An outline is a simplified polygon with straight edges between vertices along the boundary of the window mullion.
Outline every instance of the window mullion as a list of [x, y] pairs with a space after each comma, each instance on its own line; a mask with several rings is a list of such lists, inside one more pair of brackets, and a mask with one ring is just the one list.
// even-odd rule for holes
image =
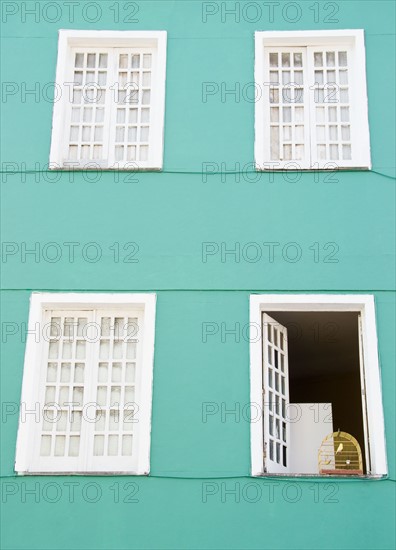
[[117, 103], [119, 84], [117, 77], [117, 48], [111, 48], [109, 51], [109, 77], [108, 96], [106, 102], [106, 118], [107, 124], [106, 135], [108, 136], [107, 143], [108, 152], [107, 156], [108, 160], [108, 168], [115, 168], [115, 144]]
[[[94, 383], [93, 385], [94, 376], [95, 354], [95, 346], [97, 345], [95, 341], [89, 341], [87, 337], [86, 338], [87, 357], [84, 390], [84, 396], [81, 435], [82, 441], [79, 466], [82, 471], [91, 471], [92, 446], [90, 443], [92, 439], [92, 433], [95, 428], [95, 422], [92, 421], [93, 407], [87, 407], [87, 405], [95, 402]], [[97, 330], [95, 314], [93, 309], [89, 314], [90, 320], [93, 324], [95, 330]]]
[[314, 164], [317, 162], [316, 147], [315, 104], [315, 89], [313, 61], [313, 47], [305, 47], [306, 66], [304, 88], [306, 91], [305, 103], [306, 107], [306, 121], [308, 136], [307, 158], [309, 161], [309, 168], [315, 168]]

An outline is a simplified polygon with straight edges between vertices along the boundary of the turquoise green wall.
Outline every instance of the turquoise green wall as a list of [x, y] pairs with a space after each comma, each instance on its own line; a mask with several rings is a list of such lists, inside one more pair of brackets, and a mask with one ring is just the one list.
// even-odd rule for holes
[[[69, 23], [65, 8], [60, 22], [50, 23], [41, 15], [22, 21], [20, 12], [2, 23], [2, 80], [29, 88], [54, 81], [58, 28], [151, 29], [168, 30], [168, 53], [164, 173], [121, 174], [119, 183], [112, 174], [85, 175], [34, 173], [48, 162], [51, 129], [52, 103], [29, 95], [23, 103], [20, 93], [2, 100], [2, 168], [23, 173], [2, 176], [2, 241], [16, 244], [16, 253], [2, 260], [2, 321], [21, 328], [3, 344], [1, 375], [2, 421], [1, 425], [2, 547], [9, 549], [54, 548], [222, 548], [367, 548], [394, 549], [395, 481], [336, 481], [332, 483], [249, 479], [249, 424], [242, 415], [238, 422], [230, 415], [222, 423], [220, 413], [202, 422], [203, 402], [245, 406], [249, 401], [249, 342], [242, 336], [238, 343], [230, 336], [224, 344], [218, 334], [202, 342], [202, 324], [206, 322], [247, 325], [250, 292], [359, 292], [375, 294], [390, 479], [395, 480], [394, 259], [394, 180], [375, 173], [337, 173], [326, 180], [324, 175], [304, 174], [294, 183], [281, 174], [240, 177], [210, 176], [206, 183], [200, 174], [172, 174], [167, 171], [201, 172], [203, 162], [226, 163], [227, 170], [253, 162], [254, 104], [229, 98], [223, 103], [218, 95], [202, 102], [202, 82], [226, 82], [228, 87], [253, 82], [254, 30], [365, 28], [372, 160], [374, 170], [394, 177], [394, 2], [336, 2], [338, 23], [324, 23], [326, 1], [319, 3], [320, 24], [314, 22], [313, 2], [300, 2], [302, 17], [298, 23], [289, 23], [276, 12], [273, 24], [264, 14], [258, 23], [222, 21], [219, 14], [202, 23], [200, 1], [139, 1], [138, 23], [114, 23], [112, 2], [101, 1], [102, 17], [90, 26], [81, 19], [81, 7], [76, 7], [76, 24]], [[20, 400], [24, 350], [22, 324], [27, 322], [30, 290], [95, 291], [154, 291], [158, 292], [154, 376], [151, 478], [47, 477], [13, 478], [13, 467], [18, 419], [11, 406]], [[222, 260], [219, 253], [202, 262], [202, 242], [239, 244], [280, 242], [274, 261], [269, 263], [267, 247], [258, 262]], [[289, 242], [297, 242], [303, 253], [295, 264], [283, 258], [280, 249]], [[83, 246], [93, 241], [103, 253], [99, 261], [90, 263], [82, 253]], [[139, 243], [138, 263], [124, 263], [124, 243]], [[338, 245], [337, 263], [326, 263], [323, 247], [332, 241]], [[56, 242], [63, 256], [56, 262], [49, 261], [54, 250], [44, 246]], [[39, 258], [21, 255], [22, 247], [32, 248], [38, 242]], [[63, 242], [79, 242], [73, 263]], [[322, 254], [315, 263], [311, 245], [319, 242]], [[114, 261], [114, 243], [121, 244], [121, 262]], [[69, 495], [70, 482], [76, 482], [74, 503]], [[25, 494], [38, 483], [37, 497]], [[224, 489], [239, 489], [239, 495], [224, 494]], [[122, 502], [132, 492], [135, 502]]]

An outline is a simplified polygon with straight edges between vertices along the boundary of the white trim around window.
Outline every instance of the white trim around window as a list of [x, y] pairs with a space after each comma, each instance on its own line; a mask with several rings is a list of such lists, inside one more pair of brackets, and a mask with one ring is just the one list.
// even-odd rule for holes
[[[374, 297], [370, 295], [353, 295], [287, 294], [262, 294], [250, 296], [250, 324], [251, 328], [250, 351], [250, 400], [252, 404], [252, 418], [257, 418], [257, 404], [263, 404], [263, 357], [262, 338], [257, 338], [257, 328], [262, 329], [262, 317], [264, 313], [287, 311], [298, 312], [356, 312], [360, 314], [361, 358], [361, 375], [364, 379], [366, 408], [367, 412], [367, 428], [366, 441], [369, 456], [368, 475], [375, 476], [386, 476], [388, 472], [386, 456], [385, 431], [382, 400], [381, 379], [379, 361]], [[251, 472], [253, 476], [261, 476], [266, 475], [264, 468], [264, 440], [263, 423], [259, 421], [251, 421]]]
[[55, 98], [54, 103], [50, 160], [50, 169], [83, 169], [162, 170], [163, 163], [167, 32], [163, 31], [106, 31], [60, 30], [59, 35]]
[[362, 29], [326, 31], [267, 31], [255, 33], [255, 83], [260, 92], [255, 105], [255, 161], [257, 170], [275, 170], [280, 169], [301, 170], [371, 168], [364, 34]]
[[93, 473], [147, 475], [150, 470], [150, 443], [156, 294], [32, 293], [31, 298], [22, 388], [20, 418], [17, 442], [15, 470], [18, 474], [48, 474]]

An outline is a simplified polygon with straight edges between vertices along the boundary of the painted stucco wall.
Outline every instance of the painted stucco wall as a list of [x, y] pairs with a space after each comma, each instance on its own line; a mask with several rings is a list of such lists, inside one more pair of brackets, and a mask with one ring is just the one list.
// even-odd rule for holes
[[[274, 17], [265, 3], [178, 1], [141, 1], [136, 3], [120, 2], [118, 23], [113, 2], [76, 2], [74, 22], [70, 21], [69, 2], [2, 2], [2, 80], [7, 83], [2, 105], [2, 170], [18, 173], [2, 175], [2, 240], [6, 245], [2, 259], [2, 306], [3, 338], [1, 376], [2, 420], [1, 426], [2, 542], [3, 548], [269, 548], [394, 548], [395, 481], [394, 256], [394, 180], [373, 172], [282, 175], [250, 174], [254, 143], [254, 103], [247, 91], [254, 78], [254, 30], [365, 29], [371, 146], [374, 171], [394, 177], [394, 3], [386, 1], [316, 3], [308, 1], [271, 3]], [[371, 293], [375, 295], [390, 480], [333, 481], [249, 479], [250, 463], [249, 425], [245, 413], [249, 398], [249, 344], [247, 334], [249, 294], [259, 292]], [[108, 477], [12, 477], [18, 419], [14, 404], [19, 402], [30, 292], [39, 291], [150, 291], [158, 293], [157, 310], [150, 478]], [[168, 30], [164, 173], [110, 174], [47, 173], [52, 111], [50, 83], [54, 81], [57, 50], [57, 33], [60, 28], [91, 29], [139, 29]], [[203, 163], [214, 163], [228, 170], [243, 170], [244, 175], [201, 175]], [[220, 411], [203, 420], [202, 410], [205, 403], [214, 402]], [[214, 83], [220, 90], [203, 100], [203, 83]], [[203, 243], [213, 243], [213, 255], [202, 257]], [[225, 14], [223, 6], [240, 10], [240, 17]], [[269, 242], [276, 243], [274, 261], [269, 260]], [[220, 92], [237, 86], [241, 97]], [[218, 332], [203, 338], [208, 322]], [[126, 243], [137, 243], [139, 251], [127, 259], [133, 248]], [[240, 257], [225, 252], [239, 246]], [[296, 249], [301, 253], [300, 261], [292, 261]], [[137, 22], [122, 22], [130, 13]], [[36, 13], [25, 15], [23, 4]], [[71, 256], [69, 242], [77, 243]], [[223, 331], [235, 328], [238, 336]], [[237, 407], [236, 415], [225, 413]], [[36, 247], [36, 255], [25, 252]]]

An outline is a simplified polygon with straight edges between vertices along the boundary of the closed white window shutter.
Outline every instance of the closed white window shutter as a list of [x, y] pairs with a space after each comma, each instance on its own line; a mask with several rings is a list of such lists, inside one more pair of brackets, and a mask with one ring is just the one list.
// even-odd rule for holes
[[111, 63], [111, 49], [94, 49], [81, 48], [72, 50], [71, 57], [73, 63], [71, 101], [69, 109], [67, 113], [65, 163], [72, 162], [74, 166], [80, 162], [85, 165], [88, 161], [105, 166], [108, 162], [108, 145], [106, 138], [109, 132], [111, 109], [111, 92], [109, 88], [112, 76]]
[[341, 48], [324, 48], [310, 47], [308, 51], [308, 60], [310, 76], [310, 92], [313, 96], [311, 102], [312, 130], [311, 134], [312, 166], [316, 163], [333, 162], [334, 167], [341, 162], [347, 162], [352, 160], [351, 108], [349, 63], [352, 56], [350, 49], [345, 47]]
[[55, 464], [57, 472], [80, 469], [84, 446], [83, 409], [88, 393], [88, 370], [93, 353], [85, 338], [86, 328], [93, 319], [92, 312], [86, 311], [75, 312], [71, 311], [49, 311], [44, 317], [41, 368], [38, 373], [39, 381], [39, 392], [37, 396], [40, 406], [39, 420], [35, 425], [37, 432], [35, 439], [33, 469], [44, 472], [52, 470]]
[[152, 113], [152, 72], [156, 59], [156, 50], [152, 48], [131, 48], [85, 49], [79, 48], [72, 51], [73, 66], [71, 104], [68, 113], [67, 134], [68, 138], [65, 154], [65, 164], [88, 166], [91, 160], [92, 167], [99, 166], [117, 168], [121, 165], [134, 167], [133, 161], [148, 162], [152, 143], [150, 136]]
[[114, 139], [110, 139], [111, 143], [113, 159], [116, 163], [131, 161], [147, 161], [149, 157], [152, 93], [152, 71], [155, 60], [155, 50], [148, 48], [121, 50], [115, 49], [115, 60], [116, 74], [114, 91], [115, 95], [114, 111], [115, 119], [115, 132]]
[[362, 30], [334, 31], [265, 31], [256, 33], [256, 49], [255, 80], [259, 93], [255, 107], [255, 149], [256, 167], [260, 170], [302, 170], [364, 168], [371, 168], [367, 104], [364, 35]]
[[56, 82], [58, 94], [54, 103], [50, 164], [50, 169], [85, 170], [158, 170], [162, 168], [163, 158], [166, 63], [166, 31], [80, 31], [60, 30]]
[[276, 48], [266, 50], [265, 63], [265, 80], [269, 88], [263, 92], [268, 94], [267, 110], [265, 114], [266, 120], [265, 128], [269, 129], [269, 134], [265, 138], [268, 158], [280, 167], [291, 161], [300, 161], [300, 164], [309, 161], [309, 147], [305, 146], [309, 135], [309, 109], [307, 87], [306, 48]]
[[139, 447], [139, 413], [143, 398], [140, 392], [143, 334], [143, 313], [139, 310], [118, 311], [100, 310], [63, 311], [51, 310], [44, 314], [44, 327], [48, 327], [48, 338], [44, 338], [39, 369], [39, 383], [40, 422], [35, 425], [36, 433], [31, 471], [42, 472], [128, 472], [137, 470]]
[[139, 426], [139, 406], [141, 399], [138, 389], [140, 374], [142, 335], [142, 321], [141, 314], [137, 311], [132, 314], [122, 315], [118, 312], [96, 311], [96, 324], [101, 327], [100, 338], [96, 344], [94, 354], [94, 363], [92, 371], [92, 382], [93, 400], [96, 404], [94, 428], [91, 432], [88, 455], [91, 463], [89, 469], [96, 471], [107, 471], [113, 468], [119, 471], [126, 471], [136, 468], [136, 463], [138, 440], [137, 433]]

